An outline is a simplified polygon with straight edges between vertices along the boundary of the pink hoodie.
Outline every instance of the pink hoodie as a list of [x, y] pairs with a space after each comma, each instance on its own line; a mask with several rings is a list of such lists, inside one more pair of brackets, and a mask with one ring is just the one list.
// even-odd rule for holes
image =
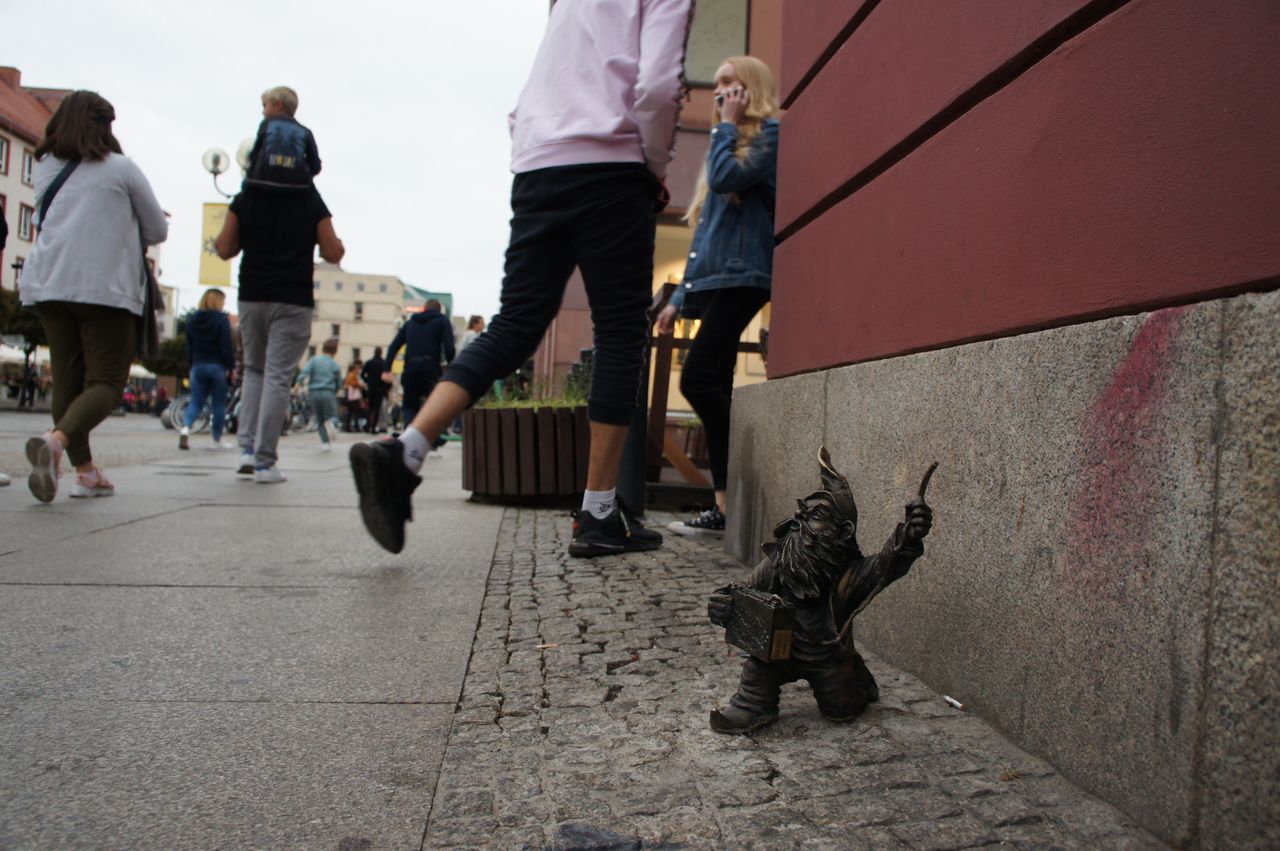
[[672, 153], [683, 88], [682, 74], [686, 43], [696, 0], [558, 0], [551, 11], [548, 26], [530, 76], [509, 119], [513, 143], [512, 172], [521, 173], [554, 166], [624, 162], [645, 163], [656, 176], [664, 178]]

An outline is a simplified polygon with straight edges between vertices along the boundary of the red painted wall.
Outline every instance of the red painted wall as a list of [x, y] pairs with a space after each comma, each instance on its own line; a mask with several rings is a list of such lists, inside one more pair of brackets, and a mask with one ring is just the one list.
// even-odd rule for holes
[[784, 32], [782, 48], [782, 67], [779, 77], [780, 92], [785, 102], [794, 95], [797, 86], [838, 38], [844, 29], [863, 7], [873, 5], [878, 0], [787, 0], [784, 7]]
[[[1138, 0], [1087, 4], [1101, 18], [1042, 57], [1026, 58], [1024, 48], [1082, 4], [1065, 0], [1022, 3], [1015, 14], [1005, 14], [1009, 4], [976, 0], [944, 5], [917, 1], [880, 4], [801, 92], [783, 125], [779, 189], [779, 226], [784, 236], [775, 259], [770, 375], [775, 377], [1215, 296], [1280, 282], [1280, 84], [1280, 7], [1269, 0]], [[1025, 67], [1014, 67], [926, 139], [908, 137], [977, 82], [1022, 52]], [[783, 38], [788, 46], [808, 21], [800, 6], [788, 6]], [[814, 334], [814, 316], [840, 315], [840, 334]], [[856, 176], [897, 145], [897, 152], [862, 184]]]

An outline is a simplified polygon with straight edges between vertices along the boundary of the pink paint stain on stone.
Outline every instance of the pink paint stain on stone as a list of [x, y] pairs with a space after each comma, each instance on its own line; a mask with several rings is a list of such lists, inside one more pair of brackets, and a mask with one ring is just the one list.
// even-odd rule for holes
[[1085, 466], [1071, 512], [1071, 538], [1065, 577], [1073, 593], [1112, 597], [1146, 588], [1152, 567], [1145, 556], [1150, 517], [1158, 501], [1160, 445], [1164, 437], [1162, 410], [1169, 384], [1171, 355], [1182, 316], [1190, 308], [1173, 308], [1151, 313], [1134, 339], [1129, 352], [1106, 389], [1090, 407], [1082, 423], [1082, 443]]

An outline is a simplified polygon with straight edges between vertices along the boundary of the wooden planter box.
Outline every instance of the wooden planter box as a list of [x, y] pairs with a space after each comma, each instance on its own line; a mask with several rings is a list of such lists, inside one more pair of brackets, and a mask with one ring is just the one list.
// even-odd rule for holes
[[498, 408], [478, 408], [468, 411], [463, 417], [463, 488], [481, 496], [502, 498], [577, 495], [585, 488], [589, 453], [589, 428], [586, 406], [576, 407]]

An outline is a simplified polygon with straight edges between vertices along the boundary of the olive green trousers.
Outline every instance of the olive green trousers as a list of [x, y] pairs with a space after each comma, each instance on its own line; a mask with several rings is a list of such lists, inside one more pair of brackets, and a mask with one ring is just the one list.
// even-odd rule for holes
[[71, 302], [48, 301], [39, 303], [38, 311], [47, 336], [50, 350], [52, 389], [51, 408], [56, 429], [68, 437], [66, 452], [72, 464], [78, 467], [92, 462], [88, 434], [119, 405], [134, 357], [137, 317], [125, 309]]

